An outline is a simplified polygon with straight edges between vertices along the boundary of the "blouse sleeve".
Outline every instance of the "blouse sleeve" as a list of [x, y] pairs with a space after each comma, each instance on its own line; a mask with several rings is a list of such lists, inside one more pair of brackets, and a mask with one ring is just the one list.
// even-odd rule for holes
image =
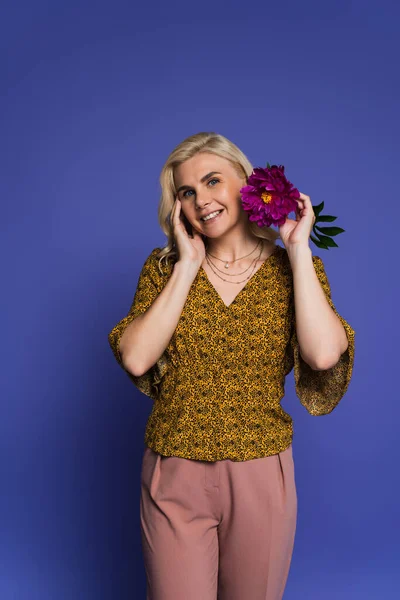
[[117, 361], [127, 374], [130, 379], [141, 392], [155, 400], [158, 396], [158, 386], [168, 369], [168, 364], [167, 357], [165, 352], [147, 372], [139, 376], [134, 375], [125, 368], [122, 362], [121, 354], [119, 348], [120, 340], [127, 326], [138, 316], [145, 312], [151, 305], [162, 289], [163, 285], [163, 278], [158, 267], [158, 260], [157, 255], [161, 248], [155, 248], [147, 258], [141, 270], [134, 298], [130, 308], [128, 314], [114, 326], [108, 336], [108, 340], [114, 355]]
[[328, 414], [336, 407], [347, 390], [353, 372], [355, 344], [354, 346], [355, 331], [349, 324], [337, 311], [332, 300], [330, 285], [324, 267], [322, 259], [318, 256], [313, 255], [312, 259], [316, 273], [330, 306], [340, 320], [346, 332], [348, 343], [348, 347], [333, 367], [320, 371], [313, 370], [303, 359], [300, 353], [295, 324], [295, 312], [293, 308], [293, 318], [291, 326], [291, 334], [287, 349], [285, 370], [287, 374], [294, 367], [295, 388], [296, 393], [302, 404], [310, 414], [316, 416]]

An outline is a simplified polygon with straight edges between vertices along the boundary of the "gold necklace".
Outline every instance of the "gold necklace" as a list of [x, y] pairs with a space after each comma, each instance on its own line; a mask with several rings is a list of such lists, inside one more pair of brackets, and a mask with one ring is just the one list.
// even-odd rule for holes
[[253, 267], [252, 271], [249, 276], [245, 279], [241, 281], [235, 282], [227, 280], [221, 277], [212, 267], [208, 258], [207, 254], [206, 253], [206, 258], [207, 262], [212, 270], [220, 279], [229, 283], [239, 284], [249, 280], [251, 277], [254, 271], [257, 264], [257, 260], [259, 260], [260, 256], [261, 256], [263, 247], [262, 246], [259, 255], [253, 261], [254, 266]]
[[262, 244], [262, 240], [260, 239], [257, 244], [256, 246], [249, 254], [242, 257], [240, 257], [231, 261], [227, 261], [219, 258], [215, 256], [208, 252], [207, 254], [212, 257], [217, 259], [223, 262], [225, 262], [225, 268], [229, 268], [229, 262], [231, 262], [232, 263], [247, 257], [248, 256], [254, 252], [258, 247], [261, 242]]
[[[239, 273], [227, 273], [225, 274], [232, 277], [241, 275], [250, 269], [255, 259], [256, 261], [258, 257], [254, 257], [256, 258], [252, 260], [247, 268], [243, 271]], [[225, 273], [225, 272], [221, 270], [208, 258], [207, 260], [208, 264], [210, 264], [214, 266], [220, 273]]]

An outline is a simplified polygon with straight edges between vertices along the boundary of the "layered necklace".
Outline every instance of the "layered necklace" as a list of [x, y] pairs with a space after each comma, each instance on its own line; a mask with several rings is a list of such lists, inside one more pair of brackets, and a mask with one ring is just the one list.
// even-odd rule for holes
[[[238, 284], [242, 283], [250, 279], [256, 267], [262, 253], [263, 247], [262, 240], [260, 239], [255, 248], [248, 254], [242, 257], [240, 257], [231, 261], [227, 261], [219, 258], [213, 255], [206, 251], [206, 260], [211, 269], [220, 279], [229, 283]], [[226, 264], [224, 266], [226, 270], [230, 267], [229, 262], [233, 263], [249, 256], [260, 246], [261, 243], [261, 248], [259, 253], [246, 269], [240, 273], [235, 274], [220, 270], [209, 258], [209, 255]], [[252, 269], [249, 275], [244, 280], [238, 281], [233, 281], [227, 280], [220, 276], [217, 271], [225, 274], [231, 276], [236, 276], [241, 275], [250, 269]]]

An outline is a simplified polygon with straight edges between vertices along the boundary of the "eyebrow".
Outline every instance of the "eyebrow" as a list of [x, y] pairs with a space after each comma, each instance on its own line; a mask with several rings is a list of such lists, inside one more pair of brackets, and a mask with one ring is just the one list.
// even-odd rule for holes
[[[222, 173], [214, 171], [208, 173], [200, 179], [200, 182], [203, 183], [211, 176], [215, 174], [222, 174]], [[182, 190], [187, 189], [192, 189], [192, 186], [182, 185], [184, 186], [180, 186], [176, 193], [178, 193]]]

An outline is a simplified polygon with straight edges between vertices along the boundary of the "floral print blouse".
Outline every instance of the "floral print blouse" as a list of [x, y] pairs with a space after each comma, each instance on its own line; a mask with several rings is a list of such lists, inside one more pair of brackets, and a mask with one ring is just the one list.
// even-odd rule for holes
[[[292, 271], [286, 249], [276, 244], [274, 251], [255, 272], [229, 306], [225, 305], [201, 266], [192, 284], [175, 331], [162, 356], [147, 372], [138, 377], [125, 370], [137, 388], [154, 401], [145, 432], [145, 445], [162, 455], [209, 461], [226, 460], [243, 461], [279, 453], [291, 444], [293, 436], [292, 418], [281, 406], [286, 376], [294, 369], [295, 389], [301, 403], [311, 415], [326, 415], [336, 407], [348, 388], [354, 364], [354, 330], [337, 311], [332, 301], [330, 287], [322, 260], [319, 256], [312, 255], [314, 268], [330, 305], [344, 326], [349, 345], [334, 367], [321, 371], [314, 370], [301, 358], [296, 333]], [[149, 308], [166, 283], [173, 270], [173, 263], [161, 262], [163, 273], [159, 270], [157, 255], [162, 248], [153, 249], [143, 265], [132, 304], [128, 314], [117, 323], [108, 335], [109, 343], [116, 359], [123, 369], [119, 346], [120, 337], [129, 323]]]

